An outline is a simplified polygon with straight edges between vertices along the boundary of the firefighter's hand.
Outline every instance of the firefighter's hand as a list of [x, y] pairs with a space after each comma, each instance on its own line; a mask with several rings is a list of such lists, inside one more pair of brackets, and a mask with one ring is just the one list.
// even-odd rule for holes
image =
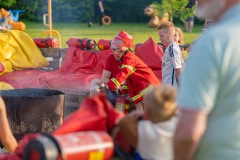
[[109, 88], [110, 87], [106, 84], [105, 83], [105, 87], [108, 91]]
[[101, 93], [106, 93], [107, 89], [108, 91], [108, 86], [104, 83], [103, 83], [99, 85], [98, 88], [99, 89]]
[[100, 84], [98, 88], [101, 90], [105, 90], [109, 88], [108, 87], [105, 83], [101, 83], [103, 84]]

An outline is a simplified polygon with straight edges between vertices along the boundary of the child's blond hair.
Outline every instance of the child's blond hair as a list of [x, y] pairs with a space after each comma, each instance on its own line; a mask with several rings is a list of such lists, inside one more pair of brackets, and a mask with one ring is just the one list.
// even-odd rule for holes
[[177, 27], [175, 29], [177, 34], [179, 35], [179, 41], [176, 43], [183, 44], [183, 33], [181, 29]]
[[144, 96], [144, 101], [147, 112], [151, 118], [152, 119], [156, 121], [159, 119], [169, 118], [175, 115], [176, 109], [176, 100], [177, 92], [175, 88], [167, 84], [162, 84], [159, 86], [154, 88], [150, 91]]
[[157, 31], [162, 30], [160, 29], [164, 29], [169, 33], [174, 34], [175, 32], [175, 28], [174, 24], [168, 21], [166, 22], [165, 22], [161, 24], [157, 27]]

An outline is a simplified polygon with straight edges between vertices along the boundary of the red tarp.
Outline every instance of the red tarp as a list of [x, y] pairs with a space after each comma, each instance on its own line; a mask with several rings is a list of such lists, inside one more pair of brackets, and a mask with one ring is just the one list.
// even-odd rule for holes
[[75, 92], [79, 93], [80, 92], [89, 92], [90, 87], [90, 83], [93, 79], [97, 78], [101, 78], [102, 71], [104, 67], [107, 58], [112, 52], [112, 50], [96, 51], [84, 50], [74, 47], [70, 47], [67, 51], [66, 58], [62, 66], [59, 70], [55, 71], [45, 72], [41, 70], [26, 70], [18, 71], [0, 76], [0, 82], [5, 82], [11, 85], [16, 89], [23, 88], [44, 88], [58, 90], [68, 93]]
[[88, 98], [84, 100], [84, 101], [81, 105], [80, 109], [68, 116], [64, 121], [63, 125], [58, 128], [53, 134], [56, 135], [64, 134], [69, 133], [81, 131], [87, 131], [91, 130], [98, 131], [105, 131], [109, 132], [113, 129], [114, 125], [118, 123], [118, 121], [125, 115], [121, 112], [117, 112], [110, 103], [111, 102], [107, 101], [105, 96], [103, 95], [99, 95], [92, 98]]
[[11, 73], [7, 73], [1, 76], [0, 77], [0, 82], [4, 82], [10, 84], [13, 88], [17, 89], [28, 88], [44, 88], [44, 86], [38, 82], [38, 77], [41, 73], [45, 73], [45, 71], [41, 70], [26, 69], [26, 70], [15, 71]]
[[107, 58], [112, 52], [112, 50], [98, 51], [82, 50], [78, 48], [72, 47], [70, 47], [67, 52], [65, 61], [60, 69], [56, 71], [43, 73], [39, 77], [40, 84], [43, 84], [46, 88], [60, 90], [67, 93], [72, 92], [89, 92], [90, 87], [90, 83], [93, 79], [100, 78]]
[[164, 55], [164, 53], [162, 49], [158, 44], [154, 42], [152, 38], [151, 37], [146, 41], [137, 49], [135, 54], [145, 63], [152, 69], [156, 76], [159, 80], [161, 83], [162, 79], [162, 59]]
[[[61, 68], [56, 71], [45, 72], [41, 70], [28, 70], [16, 71], [0, 76], [0, 82], [4, 82], [10, 84], [16, 89], [25, 88], [43, 88], [50, 89], [59, 90], [66, 93], [72, 93], [89, 92], [90, 88], [90, 82], [94, 79], [101, 78], [102, 71], [106, 62], [107, 57], [112, 54], [112, 50], [103, 50], [99, 51], [87, 50], [82, 50], [79, 48], [74, 47], [70, 47], [67, 51], [66, 57]], [[162, 62], [163, 52], [160, 46], [159, 46], [150, 38], [141, 45], [138, 49], [135, 54], [141, 59], [151, 68], [161, 82], [162, 76], [161, 70]]]

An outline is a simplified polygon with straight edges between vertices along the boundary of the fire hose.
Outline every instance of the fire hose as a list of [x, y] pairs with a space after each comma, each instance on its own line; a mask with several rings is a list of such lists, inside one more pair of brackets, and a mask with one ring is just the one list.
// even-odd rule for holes
[[59, 46], [59, 43], [57, 39], [53, 38], [34, 38], [33, 40], [36, 45], [41, 48], [54, 48]]
[[82, 49], [93, 50], [94, 50], [96, 46], [96, 42], [94, 40], [86, 38], [81, 39], [77, 38], [68, 38], [70, 39], [66, 42], [69, 48], [70, 47], [72, 46], [77, 47]]
[[105, 50], [110, 49], [111, 44], [111, 40], [100, 39], [97, 44], [99, 49], [101, 50]]

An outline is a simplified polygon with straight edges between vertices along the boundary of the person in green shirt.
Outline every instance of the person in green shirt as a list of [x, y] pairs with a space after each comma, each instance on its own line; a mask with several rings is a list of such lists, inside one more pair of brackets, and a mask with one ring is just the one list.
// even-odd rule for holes
[[174, 141], [174, 148], [175, 160], [188, 160], [192, 159], [201, 160], [236, 160], [240, 158], [240, 64], [240, 30], [240, 0], [198, 0], [197, 14], [204, 18], [209, 18], [215, 21], [215, 24], [208, 28], [194, 44], [190, 54], [186, 63], [185, 69], [181, 78], [178, 99], [178, 106], [182, 115], [176, 129]]

